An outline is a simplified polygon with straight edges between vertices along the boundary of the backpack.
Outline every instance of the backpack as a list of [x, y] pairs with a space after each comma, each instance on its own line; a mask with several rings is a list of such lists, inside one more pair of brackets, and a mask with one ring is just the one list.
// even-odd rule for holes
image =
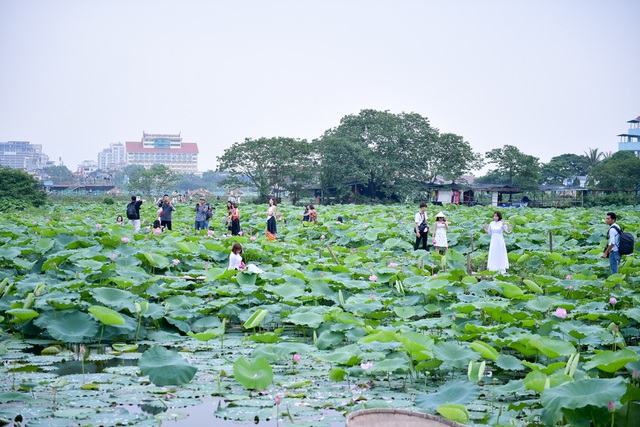
[[626, 255], [630, 254], [634, 252], [634, 237], [631, 233], [627, 232], [623, 232], [623, 230], [617, 225], [615, 224], [610, 227], [615, 227], [618, 232], [619, 236], [618, 250], [621, 255]]
[[127, 205], [127, 209], [126, 214], [128, 219], [137, 219], [137, 213], [135, 208], [135, 204], [136, 203], [132, 202]]
[[206, 213], [206, 218], [208, 219], [212, 218], [213, 214], [213, 212], [211, 208], [210, 207], [206, 210], [205, 215]]

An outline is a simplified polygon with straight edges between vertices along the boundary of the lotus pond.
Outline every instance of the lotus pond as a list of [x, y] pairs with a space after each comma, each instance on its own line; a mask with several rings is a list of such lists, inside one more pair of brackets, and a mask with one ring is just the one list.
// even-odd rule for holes
[[[640, 263], [636, 255], [624, 256], [619, 274], [609, 276], [609, 262], [600, 256], [605, 243], [604, 210], [511, 209], [503, 212], [515, 232], [506, 236], [511, 267], [505, 275], [484, 271], [489, 241], [480, 228], [493, 217], [491, 207], [444, 207], [451, 225], [448, 235], [450, 248], [445, 256], [412, 250], [414, 206], [335, 206], [319, 208], [320, 224], [300, 223], [300, 208], [279, 205], [278, 242], [265, 240], [264, 206], [242, 206], [243, 236], [225, 236], [223, 205], [218, 206], [210, 232], [199, 236], [192, 231], [192, 206], [180, 205], [174, 217], [174, 231], [156, 235], [144, 227], [135, 235], [131, 226], [114, 224], [115, 207], [102, 205], [84, 206], [54, 205], [39, 213], [2, 214], [0, 224], [0, 419], [17, 425], [54, 426], [177, 425], [195, 407], [207, 408], [209, 426], [230, 422], [332, 426], [343, 425], [345, 414], [361, 408], [394, 407], [428, 412], [471, 425], [600, 425], [631, 426], [639, 423]], [[230, 248], [235, 241], [243, 244], [245, 260], [265, 270], [261, 275], [226, 270]], [[618, 223], [638, 236], [640, 209], [618, 208]], [[142, 206], [151, 221], [155, 208]], [[341, 214], [344, 225], [332, 220]]]

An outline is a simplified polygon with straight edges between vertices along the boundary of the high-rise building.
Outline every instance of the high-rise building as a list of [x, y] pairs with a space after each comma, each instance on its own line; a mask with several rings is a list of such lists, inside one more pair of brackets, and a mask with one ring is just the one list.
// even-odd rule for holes
[[121, 143], [112, 143], [109, 147], [98, 153], [98, 169], [105, 171], [122, 170], [126, 164], [125, 145]]
[[49, 160], [48, 156], [42, 152], [42, 145], [38, 144], [32, 144], [27, 141], [9, 141], [7, 142], [0, 142], [0, 165], [24, 170], [31, 172], [41, 171], [45, 167], [53, 165]]
[[620, 138], [618, 145], [618, 151], [629, 151], [633, 152], [636, 156], [640, 157], [640, 115], [634, 119], [627, 121], [629, 124], [629, 128], [627, 133], [618, 135]]
[[143, 132], [142, 140], [138, 142], [126, 141], [126, 159], [127, 165], [141, 165], [148, 169], [155, 164], [163, 164], [176, 173], [187, 174], [193, 174], [197, 173], [198, 165], [198, 148], [197, 143], [192, 143], [182, 142], [181, 134], [151, 134]]

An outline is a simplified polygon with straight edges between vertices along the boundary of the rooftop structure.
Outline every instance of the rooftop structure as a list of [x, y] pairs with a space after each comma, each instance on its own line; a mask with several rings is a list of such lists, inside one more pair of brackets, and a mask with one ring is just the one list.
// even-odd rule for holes
[[155, 164], [163, 164], [176, 173], [189, 174], [193, 174], [197, 173], [198, 163], [198, 148], [197, 143], [182, 142], [182, 138], [180, 134], [152, 134], [144, 132], [141, 141], [134, 142], [130, 141], [125, 143], [126, 147], [126, 163], [129, 165], [141, 165], [148, 169]]
[[633, 152], [636, 156], [640, 157], [640, 115], [634, 119], [627, 121], [629, 124], [629, 128], [627, 133], [617, 135], [620, 139], [618, 145], [618, 151], [629, 151]]

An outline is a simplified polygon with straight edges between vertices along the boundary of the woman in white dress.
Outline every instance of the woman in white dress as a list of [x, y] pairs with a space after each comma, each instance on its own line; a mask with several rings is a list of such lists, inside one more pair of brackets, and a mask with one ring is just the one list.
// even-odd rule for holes
[[439, 212], [436, 216], [436, 220], [434, 224], [432, 229], [433, 237], [433, 244], [437, 253], [440, 253], [440, 249], [443, 249], [443, 252], [446, 252], [448, 248], [447, 232], [449, 224], [446, 220], [446, 218], [443, 212]]
[[241, 270], [245, 271], [258, 274], [265, 272], [253, 264], [250, 264], [246, 267], [242, 257], [242, 246], [237, 242], [232, 246], [232, 250], [229, 257], [229, 270]]
[[487, 225], [486, 222], [483, 226], [483, 228], [491, 237], [488, 258], [487, 269], [490, 271], [497, 271], [500, 273], [505, 273], [509, 266], [507, 251], [505, 242], [502, 231], [511, 232], [510, 223], [502, 221], [502, 214], [497, 211], [494, 214], [494, 221]]

